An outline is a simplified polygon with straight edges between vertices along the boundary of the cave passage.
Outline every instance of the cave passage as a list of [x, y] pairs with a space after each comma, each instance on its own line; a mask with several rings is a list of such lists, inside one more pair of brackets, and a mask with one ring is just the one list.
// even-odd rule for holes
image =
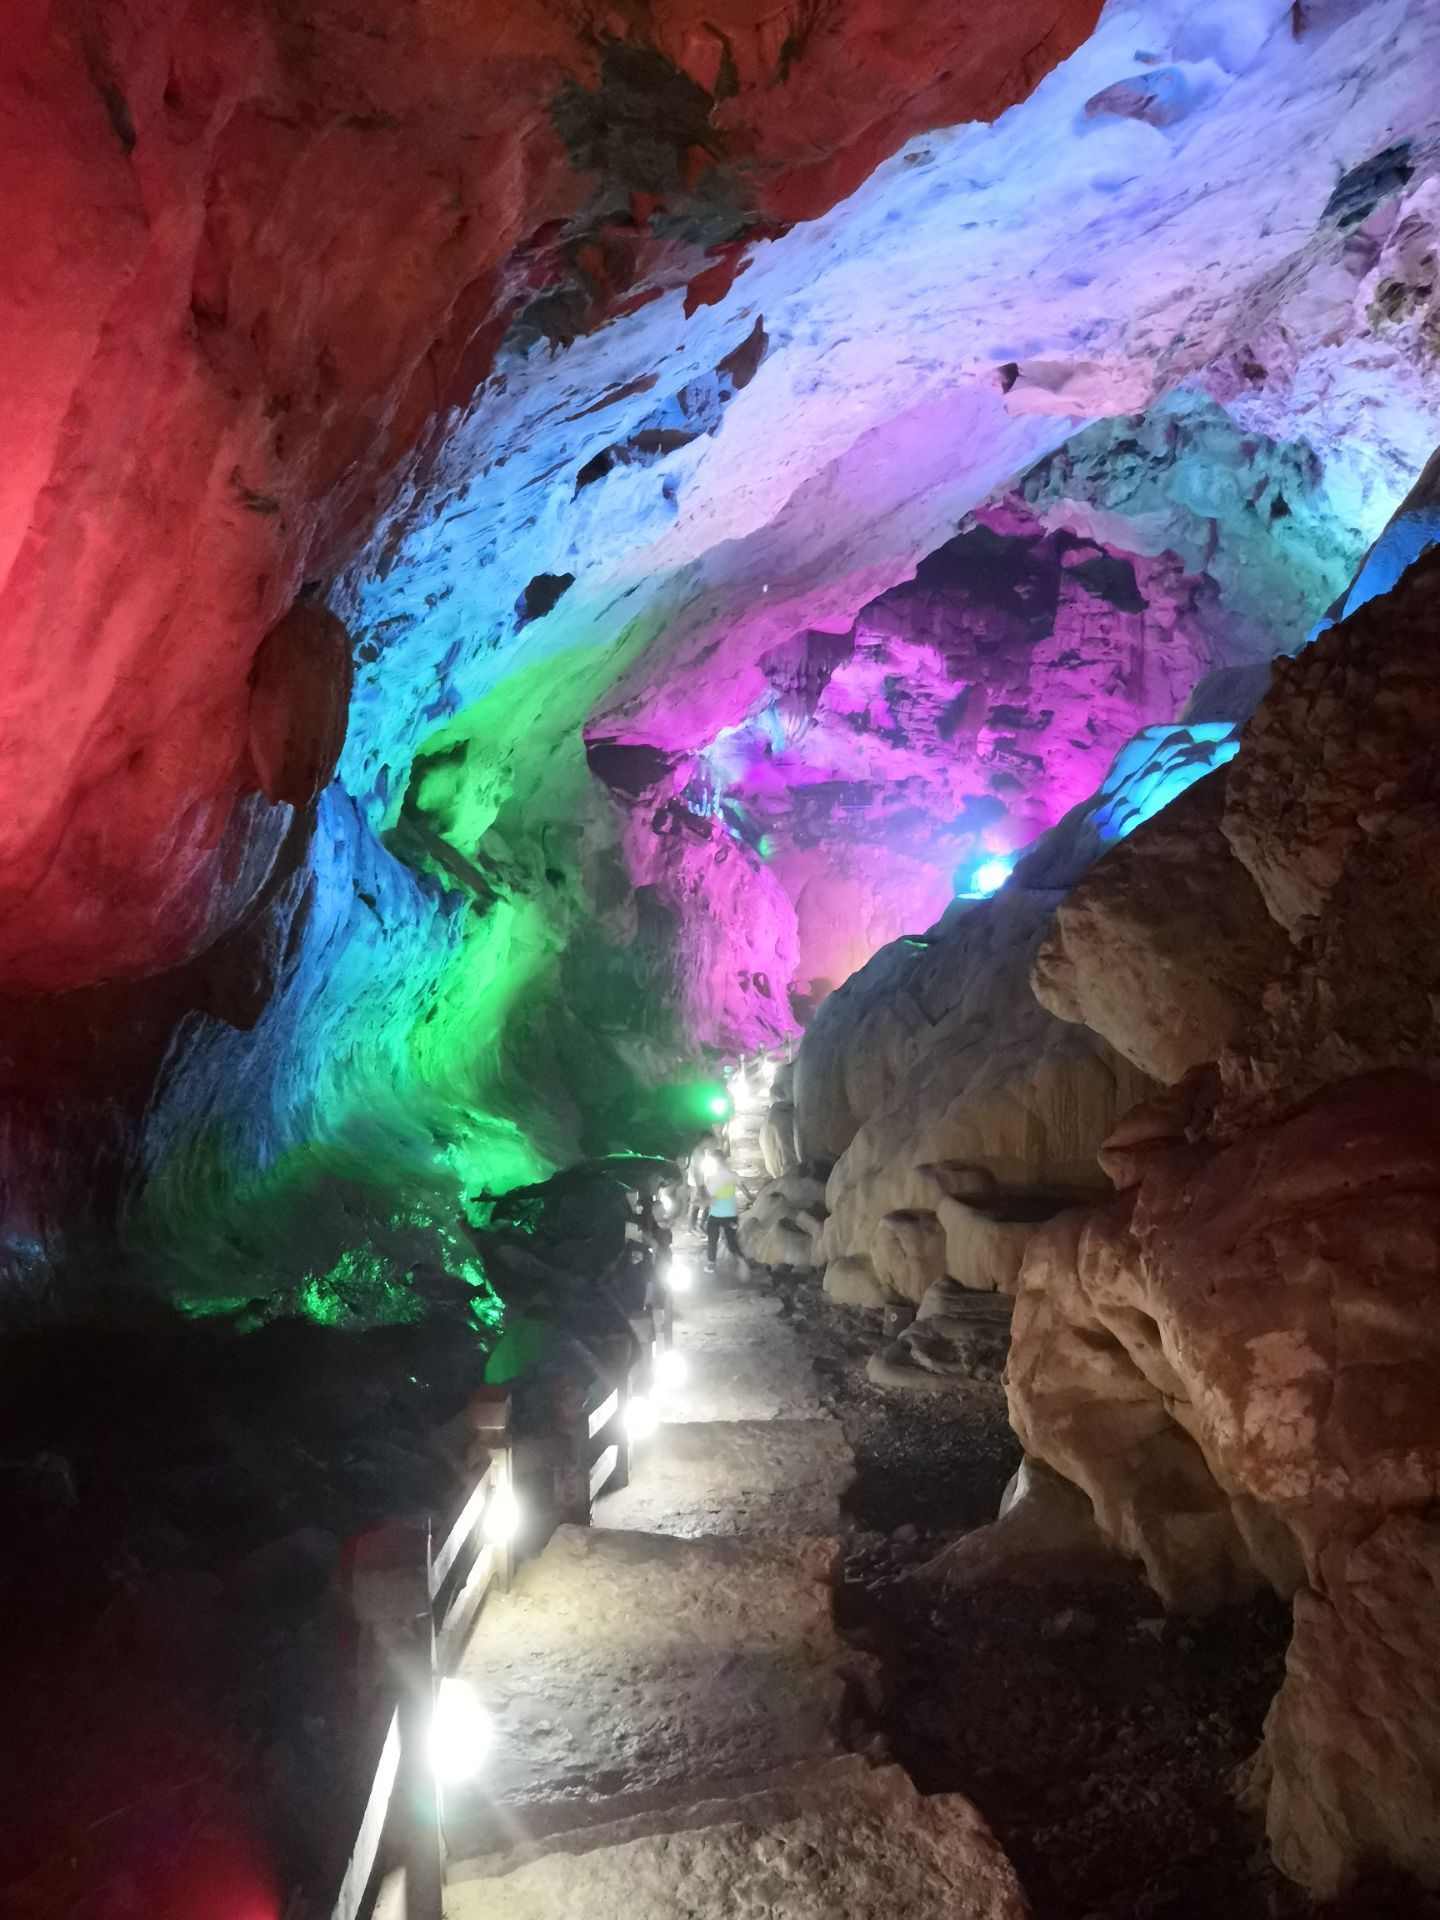
[[979, 1920], [1403, 1920], [1440, 1902], [1440, 887], [1440, 665], [1440, 0], [807, 0], [645, 4], [12, 0], [0, 61], [0, 661], [0, 1912], [50, 1920], [425, 1920], [470, 1913], [957, 1913]]

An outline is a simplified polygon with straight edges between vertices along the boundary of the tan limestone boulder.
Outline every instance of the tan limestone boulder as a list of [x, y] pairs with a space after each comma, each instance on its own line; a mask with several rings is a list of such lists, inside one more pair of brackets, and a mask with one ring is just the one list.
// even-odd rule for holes
[[1150, 1137], [1138, 1183], [1104, 1207], [1063, 1215], [1036, 1234], [1023, 1267], [1006, 1382], [1013, 1423], [1029, 1451], [1087, 1492], [1104, 1536], [1139, 1559], [1169, 1605], [1204, 1607], [1261, 1579], [1296, 1599], [1296, 1638], [1255, 1778], [1281, 1865], [1322, 1895], [1341, 1889], [1371, 1856], [1437, 1877], [1433, 1808], [1440, 1803], [1440, 1747], [1431, 1730], [1426, 1675], [1440, 1674], [1439, 1549], [1425, 1514], [1440, 1492], [1440, 1078], [1395, 1070], [1332, 1085], [1284, 1118], [1222, 1143]]
[[1181, 1384], [1167, 1368], [1153, 1322], [1125, 1296], [1139, 1289], [1138, 1259], [1131, 1231], [1132, 1198], [1124, 1195], [1105, 1208], [1063, 1215], [1035, 1235], [1022, 1271], [1005, 1382], [1012, 1424], [1028, 1452], [1085, 1490], [1104, 1538], [1143, 1563], [1149, 1581], [1169, 1606], [1201, 1611], [1260, 1584], [1227, 1495], [1217, 1483], [1201, 1448], [1173, 1414], [1173, 1393]]
[[959, 1538], [922, 1567], [921, 1576], [953, 1588], [991, 1581], [1043, 1584], [1084, 1580], [1088, 1583], [1129, 1579], [1129, 1564], [1099, 1532], [1089, 1500], [1077, 1487], [1039, 1462], [1027, 1457], [1008, 1486], [996, 1520]]
[[1321, 1555], [1317, 1588], [1297, 1595], [1285, 1680], [1266, 1721], [1265, 1742], [1251, 1778], [1252, 1795], [1262, 1807], [1277, 1862], [1283, 1870], [1326, 1899], [1344, 1892], [1371, 1860], [1387, 1860], [1430, 1886], [1440, 1886], [1440, 1720], [1435, 1711], [1440, 1685], [1440, 1526], [1415, 1514], [1396, 1514], [1358, 1543], [1338, 1542]]
[[970, 1204], [986, 1204], [999, 1193], [998, 1181], [988, 1167], [957, 1162], [941, 1162], [917, 1166], [912, 1173], [916, 1193], [924, 1195], [923, 1204], [938, 1212], [940, 1202], [948, 1199]]
[[771, 1104], [760, 1127], [758, 1141], [762, 1162], [771, 1178], [778, 1177], [798, 1166], [800, 1161], [795, 1134], [795, 1108], [791, 1101], [776, 1101]]
[[[796, 1087], [805, 1088], [807, 1057], [823, 1058], [829, 1049], [879, 1050], [867, 1071], [880, 1102], [866, 1113], [830, 1176], [822, 1251], [828, 1260], [874, 1252], [881, 1222], [891, 1212], [936, 1212], [949, 1176], [936, 1169], [980, 1169], [973, 1190], [1103, 1192], [1096, 1151], [1123, 1113], [1153, 1090], [1153, 1082], [1089, 1030], [1060, 1020], [1036, 1001], [1029, 984], [1035, 953], [1050, 923], [1057, 897], [1009, 891], [949, 916], [929, 941], [869, 978], [874, 962], [849, 984], [854, 1014], [813, 1027], [801, 1046]], [[856, 1102], [867, 1078], [857, 1067], [846, 1084]], [[824, 1068], [828, 1084], [836, 1077], [833, 1062]]]
[[763, 1265], [807, 1268], [821, 1265], [817, 1249], [823, 1222], [824, 1182], [800, 1169], [793, 1169], [761, 1187], [739, 1222], [740, 1247], [747, 1259]]
[[1195, 1065], [1216, 1059], [1285, 964], [1289, 943], [1283, 930], [1272, 920], [1251, 875], [1234, 856], [1222, 830], [1225, 802], [1224, 768], [1196, 783], [1104, 856], [1064, 898], [1036, 958], [1032, 986], [1041, 1003], [1062, 1019], [1087, 1024], [1141, 1070], [1168, 1085]]
[[797, 1220], [784, 1215], [765, 1224], [742, 1222], [740, 1233], [741, 1250], [747, 1259], [758, 1264], [773, 1267], [811, 1268], [817, 1265], [816, 1235]]
[[1014, 1295], [1025, 1254], [1037, 1227], [1057, 1210], [1059, 1204], [1049, 1196], [997, 1196], [985, 1205], [972, 1205], [960, 1200], [943, 1198], [935, 1209], [945, 1237], [945, 1272], [968, 1289]]
[[887, 1302], [886, 1290], [878, 1278], [868, 1256], [849, 1255], [830, 1260], [825, 1268], [823, 1288], [826, 1295], [838, 1304], [862, 1308], [883, 1308]]
[[871, 1260], [875, 1273], [889, 1295], [918, 1304], [933, 1284], [945, 1274], [946, 1244], [944, 1231], [934, 1213], [916, 1210], [891, 1212], [880, 1220], [871, 1245]]

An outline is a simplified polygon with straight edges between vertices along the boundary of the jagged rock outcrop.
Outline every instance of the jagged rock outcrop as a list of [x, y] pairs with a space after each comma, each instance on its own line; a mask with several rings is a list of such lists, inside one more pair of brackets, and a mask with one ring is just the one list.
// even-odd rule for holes
[[742, 1251], [747, 1258], [768, 1266], [808, 1268], [817, 1264], [817, 1245], [825, 1214], [825, 1180], [797, 1165], [761, 1187], [743, 1216], [739, 1231]]
[[1286, 1872], [1323, 1895], [1341, 1891], [1352, 1879], [1359, 1861], [1384, 1860], [1432, 1885], [1440, 1882], [1440, 1827], [1434, 1817], [1433, 1783], [1440, 1777], [1440, 1733], [1431, 1707], [1440, 1684], [1436, 1623], [1440, 1615], [1440, 1529], [1428, 1518], [1404, 1512], [1391, 1516], [1357, 1542], [1337, 1541], [1323, 1552], [1316, 1585], [1297, 1595], [1285, 1683], [1266, 1721], [1265, 1740], [1248, 1783], [1252, 1800], [1264, 1807], [1267, 1830], [1277, 1861]]
[[1440, 603], [1440, 550], [1420, 557], [1387, 596], [1364, 603], [1294, 660], [1277, 663], [1274, 685], [1253, 719], [1228, 789], [1224, 832], [1294, 941], [1293, 955], [1264, 995], [1263, 1006], [1222, 1059], [1225, 1125], [1239, 1126], [1341, 1076], [1387, 1066], [1434, 1067], [1440, 1060], [1440, 964], [1433, 936], [1440, 910], [1440, 687], [1434, 660], [1436, 610]]
[[[1276, 673], [1227, 774], [1223, 831], [1285, 936], [1276, 968], [1219, 1058], [1125, 1119], [1101, 1157], [1121, 1191], [1102, 1207], [1061, 1217], [1033, 1241], [1022, 1269], [1007, 1383], [1013, 1420], [1029, 1451], [1085, 1488], [1105, 1535], [1142, 1560], [1155, 1587], [1176, 1606], [1206, 1605], [1259, 1579], [1295, 1597], [1295, 1644], [1253, 1776], [1280, 1863], [1322, 1895], [1339, 1891], [1376, 1857], [1440, 1881], [1433, 1812], [1440, 1789], [1440, 1757], [1420, 1688], [1440, 1657], [1433, 1602], [1437, 1560], [1431, 1518], [1439, 1494], [1440, 1034], [1435, 1021], [1435, 775], [1440, 673], [1432, 642], [1440, 599], [1440, 554], [1422, 554], [1387, 595], [1367, 600]], [[1173, 957], [1159, 925], [1149, 972], [1143, 935], [1128, 943], [1133, 992], [1142, 1009], [1170, 995]], [[1203, 864], [1221, 916], [1234, 910], [1235, 875], [1211, 842]], [[1111, 1028], [1125, 1013], [1110, 1001], [1101, 1014]], [[1104, 861], [1077, 891], [1104, 885]], [[1189, 914], [1204, 923], [1199, 888]]]
[[1056, 899], [1015, 889], [978, 904], [956, 906], [930, 936], [890, 946], [831, 998], [803, 1042], [796, 1064], [796, 1102], [800, 1140], [844, 1145], [827, 1185], [828, 1220], [819, 1247], [826, 1264], [862, 1260], [884, 1291], [916, 1302], [945, 1271], [952, 1242], [963, 1248], [967, 1218], [940, 1214], [944, 1203], [982, 1200], [999, 1215], [1010, 1196], [1047, 1195], [1045, 1211], [1100, 1185], [1096, 1149], [1120, 1115], [1152, 1084], [1090, 1031], [1058, 1020], [1032, 997], [1028, 975]]
[[1062, 901], [1037, 957], [1032, 985], [1041, 1003], [1062, 1019], [1085, 1023], [1148, 1075], [1166, 1084], [1178, 1081], [1191, 1067], [1216, 1059], [1257, 1003], [1264, 986], [1281, 971], [1288, 948], [1285, 933], [1270, 916], [1250, 874], [1235, 856], [1221, 828], [1226, 806], [1226, 774], [1222, 768], [1198, 781], [1104, 856]]

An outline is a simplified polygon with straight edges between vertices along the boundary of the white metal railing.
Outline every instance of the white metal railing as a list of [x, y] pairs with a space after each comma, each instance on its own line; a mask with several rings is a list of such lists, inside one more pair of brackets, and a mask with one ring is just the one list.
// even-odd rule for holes
[[[515, 1512], [510, 1393], [486, 1387], [474, 1394], [467, 1410], [477, 1452], [476, 1478], [438, 1542], [433, 1524], [388, 1523], [362, 1538], [356, 1553], [351, 1602], [365, 1638], [364, 1657], [380, 1681], [381, 1708], [370, 1736], [377, 1755], [348, 1855], [337, 1872], [335, 1895], [322, 1909], [326, 1920], [365, 1920], [387, 1858], [398, 1855], [405, 1874], [405, 1920], [443, 1920], [444, 1848], [441, 1797], [426, 1748], [439, 1683], [457, 1666], [489, 1591], [508, 1588], [514, 1569], [508, 1529], [486, 1528], [503, 1501]], [[589, 1525], [597, 1496], [627, 1484], [631, 1466], [630, 1409], [651, 1383], [657, 1334], [668, 1345], [670, 1325], [669, 1292], [658, 1282], [646, 1312], [631, 1317], [630, 1333], [603, 1343], [601, 1379], [559, 1382], [552, 1405], [551, 1445], [556, 1513], [562, 1519]]]

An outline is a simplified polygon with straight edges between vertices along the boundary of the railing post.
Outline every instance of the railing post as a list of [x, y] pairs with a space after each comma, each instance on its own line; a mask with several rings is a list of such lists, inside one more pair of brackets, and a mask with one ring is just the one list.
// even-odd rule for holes
[[435, 1644], [430, 1589], [430, 1536], [428, 1526], [393, 1524], [377, 1528], [358, 1544], [354, 1582], [355, 1613], [373, 1635], [399, 1693], [400, 1759], [393, 1806], [399, 1824], [405, 1883], [405, 1920], [443, 1920], [444, 1852], [439, 1789], [428, 1748], [435, 1704]]
[[556, 1507], [562, 1519], [584, 1526], [590, 1524], [591, 1510], [589, 1472], [588, 1383], [572, 1375], [561, 1375], [554, 1380], [552, 1388], [552, 1425], [556, 1449], [554, 1473]]
[[645, 1305], [661, 1346], [668, 1349], [673, 1343], [674, 1306], [668, 1276], [668, 1254], [665, 1264], [656, 1260], [647, 1284]]
[[[628, 1333], [606, 1339], [599, 1353], [604, 1371], [604, 1384], [617, 1393], [616, 1412], [613, 1421], [613, 1444], [616, 1449], [616, 1466], [607, 1485], [607, 1491], [620, 1490], [629, 1484], [631, 1460], [631, 1445], [628, 1428], [628, 1411], [630, 1391], [630, 1377], [634, 1348], [632, 1337]], [[601, 1434], [602, 1445], [606, 1443], [607, 1435]]]
[[[511, 1431], [512, 1402], [508, 1388], [486, 1384], [471, 1395], [469, 1407], [472, 1430], [477, 1442], [490, 1456], [495, 1468], [491, 1498], [499, 1496], [513, 1503], [515, 1498], [514, 1459]], [[501, 1591], [509, 1591], [513, 1580], [515, 1556], [514, 1538], [511, 1534], [501, 1542], [490, 1542], [495, 1557], [496, 1579]]]
[[647, 1381], [653, 1384], [653, 1359], [656, 1342], [656, 1326], [654, 1313], [648, 1310], [629, 1316], [630, 1328], [640, 1352], [641, 1363], [646, 1371]]

